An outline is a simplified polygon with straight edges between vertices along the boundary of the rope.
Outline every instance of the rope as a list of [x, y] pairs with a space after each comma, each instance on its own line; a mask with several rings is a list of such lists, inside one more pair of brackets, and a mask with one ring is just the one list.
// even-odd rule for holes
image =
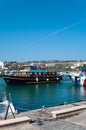
[[29, 108], [27, 109], [20, 107], [16, 106], [16, 109], [26, 111], [31, 110]]

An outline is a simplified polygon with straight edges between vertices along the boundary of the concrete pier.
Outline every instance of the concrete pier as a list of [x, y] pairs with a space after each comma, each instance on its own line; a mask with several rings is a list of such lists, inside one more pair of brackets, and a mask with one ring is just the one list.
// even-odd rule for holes
[[[65, 117], [64, 115], [62, 118], [54, 119], [53, 120], [51, 112], [54, 111], [66, 109], [65, 110], [67, 109], [72, 110], [70, 109], [74, 107], [77, 108], [81, 108], [86, 105], [86, 102], [84, 101], [82, 102], [75, 103], [73, 104], [68, 104], [67, 106], [67, 104], [59, 106], [52, 107], [48, 108], [43, 108], [38, 110], [34, 110], [30, 111], [17, 114], [15, 114], [16, 119], [17, 118], [21, 117], [22, 119], [25, 115], [26, 116], [31, 119], [30, 121], [21, 123], [14, 124], [6, 126], [0, 127], [0, 130], [13, 130], [17, 129], [22, 130], [46, 130], [44, 129], [49, 130], [64, 130], [62, 129], [67, 130], [86, 130], [86, 109], [82, 109], [79, 111], [75, 110], [78, 112], [71, 115], [69, 113], [69, 115]], [[10, 119], [14, 118], [10, 115], [7, 120]], [[76, 107], [79, 106], [81, 107]], [[2, 118], [1, 120], [3, 120]]]

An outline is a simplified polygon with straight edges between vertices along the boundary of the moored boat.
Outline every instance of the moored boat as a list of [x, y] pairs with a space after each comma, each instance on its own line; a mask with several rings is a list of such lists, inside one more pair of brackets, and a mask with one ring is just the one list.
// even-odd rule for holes
[[13, 85], [11, 84], [16, 85], [31, 84], [32, 84], [47, 83], [58, 82], [62, 79], [62, 76], [55, 72], [48, 72], [45, 70], [23, 70], [18, 72], [15, 74], [10, 73], [12, 74], [5, 74], [3, 77], [5, 81], [7, 84], [8, 85]]
[[[4, 91], [0, 91], [0, 117], [4, 117], [5, 118], [6, 117], [7, 118], [7, 113], [8, 115], [16, 113], [16, 111], [15, 108], [12, 102], [11, 102], [11, 99], [10, 99], [10, 101], [7, 100], [5, 92]], [[11, 97], [10, 98], [11, 98]]]
[[71, 73], [69, 76], [72, 80], [76, 86], [77, 85], [86, 86], [86, 68], [84, 66], [81, 71], [76, 73], [75, 71], [75, 73]]

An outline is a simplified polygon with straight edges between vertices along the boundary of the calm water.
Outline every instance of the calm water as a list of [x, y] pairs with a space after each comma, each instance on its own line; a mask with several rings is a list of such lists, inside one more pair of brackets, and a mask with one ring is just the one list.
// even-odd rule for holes
[[53, 106], [57, 105], [62, 104], [65, 102], [70, 103], [76, 102], [82, 100], [86, 100], [86, 88], [82, 87], [78, 87], [74, 86], [72, 82], [68, 77], [64, 77], [62, 81], [59, 83], [44, 84], [36, 85], [19, 86], [6, 86], [6, 85], [1, 77], [0, 82], [0, 92], [5, 94], [7, 99], [12, 101], [15, 107], [18, 111], [25, 111], [35, 109], [41, 108], [44, 104], [45, 107]]

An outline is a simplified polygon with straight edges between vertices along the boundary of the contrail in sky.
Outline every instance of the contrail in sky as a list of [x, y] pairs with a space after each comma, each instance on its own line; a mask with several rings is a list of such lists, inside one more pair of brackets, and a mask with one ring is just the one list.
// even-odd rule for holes
[[82, 23], [86, 22], [86, 19], [85, 19], [81, 21], [79, 21], [77, 22], [67, 26], [63, 28], [53, 32], [43, 38], [39, 39], [38, 42], [46, 39], [50, 37], [56, 35], [54, 34], [58, 34], [65, 31], [78, 25]]
[[53, 34], [57, 34], [69, 29], [74, 27], [82, 23], [86, 22], [86, 18], [85, 20], [79, 21], [75, 23], [65, 27], [54, 32], [48, 35], [49, 37], [55, 35]]

